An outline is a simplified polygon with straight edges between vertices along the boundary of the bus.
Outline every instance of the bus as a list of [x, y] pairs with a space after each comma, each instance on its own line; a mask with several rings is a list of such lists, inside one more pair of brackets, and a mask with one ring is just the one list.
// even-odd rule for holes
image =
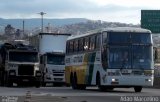
[[153, 44], [151, 31], [146, 29], [139, 28], [125, 27], [117, 27], [115, 28], [110, 28], [102, 29], [91, 31], [85, 34], [80, 35], [72, 36], [67, 39], [66, 47], [65, 68], [65, 73], [66, 83], [72, 86], [73, 89], [86, 89], [86, 86], [97, 86], [102, 91], [108, 90], [112, 90], [115, 88], [128, 88], [133, 87], [136, 92], [141, 92], [143, 87], [149, 86], [153, 86], [154, 74], [153, 48]]

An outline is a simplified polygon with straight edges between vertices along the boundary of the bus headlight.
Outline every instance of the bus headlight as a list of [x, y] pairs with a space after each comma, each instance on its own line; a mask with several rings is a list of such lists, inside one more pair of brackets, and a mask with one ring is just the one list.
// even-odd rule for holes
[[113, 77], [112, 82], [117, 82], [119, 80], [114, 78]]
[[112, 82], [115, 82], [115, 79], [112, 79]]
[[118, 85], [119, 84], [119, 80], [114, 78], [112, 78], [111, 83], [113, 85]]
[[145, 81], [149, 82], [153, 81], [150, 79], [145, 79]]

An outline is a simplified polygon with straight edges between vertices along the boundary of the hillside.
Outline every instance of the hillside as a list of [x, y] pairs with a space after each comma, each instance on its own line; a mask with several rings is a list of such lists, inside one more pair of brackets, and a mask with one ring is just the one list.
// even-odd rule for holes
[[[138, 25], [128, 24], [116, 22], [109, 22], [98, 20], [89, 20], [81, 18], [72, 18], [68, 19], [44, 19], [44, 31], [46, 32], [63, 33], [69, 33], [73, 35], [78, 34], [82, 34], [88, 31], [102, 28], [115, 27], [141, 27]], [[16, 35], [15, 36], [13, 39], [16, 38], [20, 39], [24, 37], [25, 36], [37, 34], [41, 31], [40, 28], [41, 24], [40, 19], [25, 19], [25, 35], [19, 35], [22, 37], [20, 37]], [[3, 31], [4, 32], [4, 27], [3, 25], [11, 24], [12, 26], [13, 27], [17, 29], [22, 29], [22, 25], [23, 19], [0, 19], [0, 24], [1, 32]], [[11, 36], [6, 34], [4, 36], [2, 32], [1, 34], [2, 36], [0, 38], [7, 39], [11, 39]], [[49, 22], [49, 26], [48, 24]]]
[[[67, 18], [65, 19], [44, 19], [44, 26], [45, 26], [49, 25], [47, 24], [50, 23], [50, 25], [59, 26], [67, 25], [69, 24], [73, 24], [81, 22], [85, 22], [88, 20], [84, 18]], [[14, 28], [18, 29], [22, 29], [23, 23], [23, 19], [4, 19], [0, 18], [0, 27], [1, 29], [5, 27], [6, 25], [11, 24]], [[29, 30], [33, 29], [37, 27], [41, 27], [41, 19], [39, 18], [35, 18], [31, 19], [24, 19], [25, 23], [25, 29]]]
[[54, 28], [54, 31], [52, 32], [56, 32], [57, 31], [63, 33], [78, 34], [84, 33], [88, 31], [102, 28], [115, 27], [139, 27], [139, 25], [128, 24], [116, 22], [106, 22], [98, 20], [97, 21], [89, 20], [86, 22], [82, 22], [74, 24], [67, 25], [61, 26], [63, 27], [58, 27]]

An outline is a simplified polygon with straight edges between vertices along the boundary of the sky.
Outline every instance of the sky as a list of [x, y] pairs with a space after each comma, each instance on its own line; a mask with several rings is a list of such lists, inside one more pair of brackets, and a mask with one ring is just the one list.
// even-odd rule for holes
[[1, 13], [0, 18], [5, 18], [9, 19], [16, 18], [39, 18], [40, 16], [38, 13], [42, 11], [46, 13], [43, 18], [85, 18], [93, 20], [99, 20], [111, 22], [120, 22], [125, 23], [140, 24], [141, 12], [141, 10], [145, 9], [158, 10], [160, 9], [160, 0], [0, 0], [0, 11]]

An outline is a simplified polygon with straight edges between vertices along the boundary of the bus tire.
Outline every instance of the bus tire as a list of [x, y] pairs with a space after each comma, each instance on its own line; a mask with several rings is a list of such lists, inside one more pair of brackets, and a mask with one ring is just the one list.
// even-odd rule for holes
[[135, 92], [141, 92], [142, 90], [142, 86], [135, 86], [134, 88]]
[[99, 72], [97, 72], [96, 77], [96, 85], [99, 86], [100, 84], [100, 76]]
[[72, 89], [77, 89], [77, 79], [75, 74], [73, 77], [72, 75], [71, 82]]
[[96, 85], [97, 85], [99, 90], [102, 91], [104, 90], [104, 88], [101, 84], [100, 76], [99, 72], [97, 72], [96, 79]]

